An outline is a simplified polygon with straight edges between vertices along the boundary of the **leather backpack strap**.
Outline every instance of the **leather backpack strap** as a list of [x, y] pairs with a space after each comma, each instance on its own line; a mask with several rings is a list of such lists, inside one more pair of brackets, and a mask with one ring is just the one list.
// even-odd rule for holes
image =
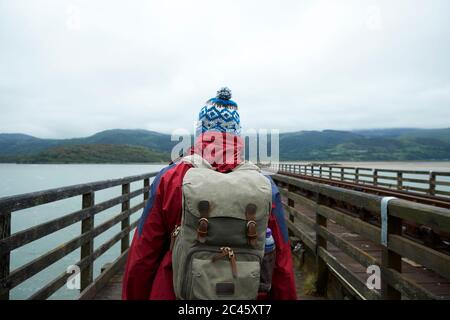
[[256, 217], [257, 206], [251, 203], [246, 206], [245, 216], [246, 214], [247, 226], [247, 236], [248, 242], [252, 247], [256, 247], [257, 243], [256, 219]]
[[197, 238], [198, 242], [202, 243], [202, 244], [206, 242], [206, 238], [208, 231], [208, 220], [210, 209], [210, 204], [207, 200], [203, 200], [198, 203], [198, 210], [200, 214], [200, 217], [197, 232]]

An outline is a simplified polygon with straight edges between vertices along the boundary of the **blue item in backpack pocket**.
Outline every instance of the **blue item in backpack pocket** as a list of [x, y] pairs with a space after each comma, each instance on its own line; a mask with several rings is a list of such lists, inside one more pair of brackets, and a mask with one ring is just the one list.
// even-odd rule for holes
[[275, 250], [275, 243], [274, 239], [272, 235], [272, 232], [270, 228], [267, 228], [266, 231], [265, 248], [265, 253], [271, 252]]

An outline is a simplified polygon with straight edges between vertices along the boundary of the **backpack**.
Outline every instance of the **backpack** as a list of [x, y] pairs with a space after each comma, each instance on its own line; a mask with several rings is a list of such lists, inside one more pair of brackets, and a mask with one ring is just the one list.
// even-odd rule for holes
[[171, 242], [174, 290], [177, 299], [243, 299], [248, 300], [257, 298], [260, 281], [261, 264], [264, 256], [265, 235], [272, 204], [272, 193], [270, 180], [262, 174], [257, 166], [248, 162], [241, 163], [231, 172], [226, 174], [215, 171], [209, 163], [198, 155], [194, 154], [181, 160], [192, 164], [193, 168], [189, 169], [183, 178], [182, 189], [182, 210], [181, 225], [176, 227], [172, 233]]

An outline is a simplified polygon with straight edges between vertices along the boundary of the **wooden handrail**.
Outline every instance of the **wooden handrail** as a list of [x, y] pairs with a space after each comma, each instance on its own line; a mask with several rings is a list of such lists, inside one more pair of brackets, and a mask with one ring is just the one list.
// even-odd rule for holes
[[[119, 179], [107, 180], [58, 188], [18, 195], [0, 198], [0, 299], [9, 299], [10, 290], [61, 259], [76, 249], [81, 248], [80, 261], [74, 264], [80, 268], [81, 274], [81, 291], [91, 286], [93, 282], [93, 267], [94, 261], [119, 241], [121, 242], [121, 256], [126, 255], [129, 246], [130, 234], [137, 226], [138, 220], [130, 224], [130, 216], [144, 207], [149, 197], [150, 183], [150, 178], [156, 176], [157, 172], [132, 176]], [[82, 209], [11, 234], [11, 218], [16, 211], [76, 196], [82, 196]], [[27, 263], [11, 271], [10, 266], [10, 257], [11, 251], [81, 221], [81, 234], [47, 252]], [[49, 297], [65, 284], [70, 275], [64, 272], [44, 285], [31, 295], [29, 299], [44, 299]], [[122, 194], [100, 203], [95, 204], [95, 192], [116, 186], [122, 186]], [[121, 203], [121, 212], [101, 224], [94, 226], [95, 215], [117, 205]], [[121, 230], [101, 244], [94, 251], [94, 238], [118, 224], [120, 222]], [[130, 182], [143, 182], [143, 187], [130, 192]], [[142, 201], [130, 208], [130, 200], [135, 198], [143, 193]]]
[[158, 173], [156, 172], [138, 175], [117, 179], [105, 180], [89, 183], [80, 184], [59, 188], [50, 189], [42, 191], [28, 193], [0, 198], [0, 216], [6, 212], [16, 211], [59, 200], [66, 199], [72, 197], [110, 188], [116, 186], [143, 180], [154, 176]]
[[[388, 207], [389, 235], [389, 241], [381, 260], [372, 256], [329, 230], [326, 221], [331, 220], [347, 230], [375, 243], [380, 243], [381, 230], [379, 223], [369, 222], [374, 219], [379, 221], [381, 213], [381, 201], [382, 197], [375, 195], [351, 190], [280, 174], [276, 174], [271, 176], [278, 186], [283, 199], [283, 206], [290, 218], [286, 221], [290, 231], [307, 245], [313, 253], [317, 254], [319, 273], [323, 273], [323, 262], [335, 269], [341, 269], [349, 278], [345, 280], [353, 283], [355, 279], [344, 266], [339, 266], [337, 260], [333, 258], [333, 253], [326, 250], [328, 241], [365, 267], [375, 264], [380, 266], [382, 272], [381, 277], [385, 287], [382, 293], [370, 291], [359, 283], [354, 283], [369, 299], [381, 298], [386, 299], [399, 299], [403, 295], [415, 299], [440, 299], [421, 285], [404, 276], [401, 269], [401, 261], [402, 257], [418, 263], [445, 278], [450, 280], [450, 255], [414, 240], [403, 234], [401, 229], [402, 223], [411, 223], [426, 226], [445, 233], [450, 234], [450, 210], [443, 208], [397, 199], [390, 201]], [[296, 204], [316, 213], [316, 219], [312, 219], [296, 209]], [[360, 212], [370, 213], [372, 220], [366, 221], [357, 217]], [[310, 236], [314, 231], [316, 235], [315, 239]]]
[[[280, 163], [278, 164], [273, 164], [269, 167], [279, 173], [287, 173], [296, 174], [313, 177], [318, 177], [338, 181], [343, 181], [383, 187], [414, 193], [424, 194], [432, 196], [450, 197], [450, 191], [442, 190], [443, 186], [450, 186], [450, 172], [440, 171], [410, 170], [401, 170], [373, 168], [354, 167], [322, 164], [314, 165]], [[419, 184], [419, 186], [415, 185], [410, 184]]]

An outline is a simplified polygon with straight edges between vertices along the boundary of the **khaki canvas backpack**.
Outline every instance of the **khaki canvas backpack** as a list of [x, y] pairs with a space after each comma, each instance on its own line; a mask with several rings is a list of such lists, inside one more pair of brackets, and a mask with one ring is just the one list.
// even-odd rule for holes
[[174, 289], [177, 299], [256, 299], [260, 282], [261, 263], [264, 255], [265, 235], [272, 204], [271, 186], [270, 182], [255, 165], [247, 162], [240, 164], [231, 172], [226, 174], [215, 171], [210, 164], [198, 155], [191, 155], [181, 160], [192, 164], [193, 168], [188, 170], [183, 180], [182, 189], [183, 199], [181, 225], [176, 227], [172, 234], [171, 248], [172, 252], [173, 278]]

